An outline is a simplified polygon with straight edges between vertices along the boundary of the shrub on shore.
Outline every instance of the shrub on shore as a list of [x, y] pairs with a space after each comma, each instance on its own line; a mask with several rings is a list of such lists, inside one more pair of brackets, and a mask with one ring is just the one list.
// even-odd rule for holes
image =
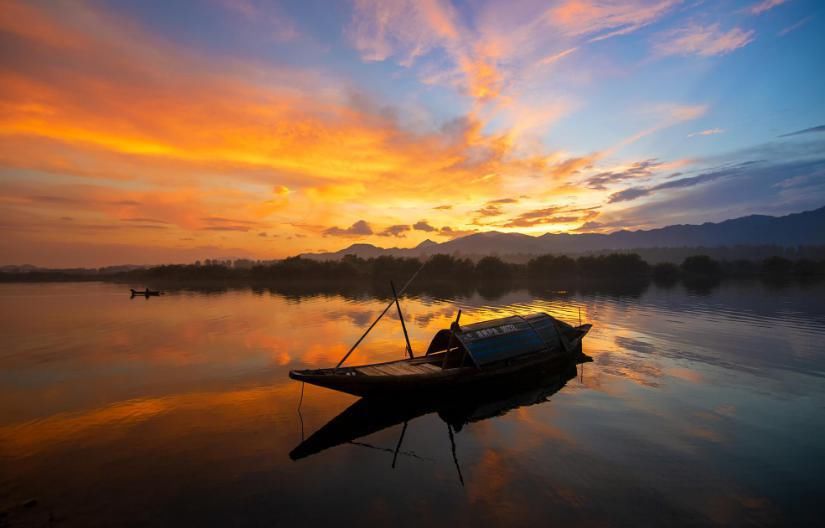
[[527, 264], [527, 270], [528, 276], [532, 279], [567, 279], [575, 277], [578, 271], [577, 262], [573, 259], [565, 255], [558, 255], [547, 254], [531, 259]]
[[494, 256], [487, 256], [479, 260], [475, 266], [475, 273], [478, 278], [488, 281], [493, 280], [508, 280], [512, 278], [513, 272], [513, 266], [503, 261], [499, 258]]
[[618, 277], [639, 278], [648, 276], [650, 272], [650, 265], [637, 254], [616, 253], [607, 255], [589, 256], [582, 256], [575, 260], [566, 256], [543, 255], [530, 260], [527, 264], [527, 274], [530, 279], [537, 280], [556, 280], [569, 279], [577, 277], [591, 279], [605, 279]]
[[696, 256], [687, 257], [682, 263], [681, 268], [685, 274], [700, 277], [717, 277], [721, 275], [721, 270], [719, 262], [706, 255], [698, 255]]
[[678, 266], [669, 262], [662, 262], [652, 266], [652, 277], [657, 283], [670, 284], [674, 283], [680, 278], [680, 271]]
[[767, 275], [774, 276], [782, 276], [790, 274], [794, 266], [793, 262], [785, 258], [777, 256], [773, 256], [763, 260], [761, 264], [762, 272]]

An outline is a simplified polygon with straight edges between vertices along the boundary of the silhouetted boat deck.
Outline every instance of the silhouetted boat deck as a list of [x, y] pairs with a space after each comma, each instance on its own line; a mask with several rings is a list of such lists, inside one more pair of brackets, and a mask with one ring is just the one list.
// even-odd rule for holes
[[305, 440], [290, 453], [290, 458], [297, 460], [343, 444], [372, 446], [355, 441], [396, 425], [405, 424], [394, 451], [393, 466], [399, 453], [408, 422], [425, 415], [435, 413], [447, 424], [451, 431], [460, 431], [465, 424], [484, 420], [505, 414], [513, 409], [543, 403], [577, 375], [577, 365], [592, 360], [578, 349], [572, 357], [560, 364], [522, 371], [519, 375], [510, 377], [495, 386], [478, 386], [473, 390], [460, 391], [445, 397], [441, 394], [426, 394], [420, 397], [390, 399], [378, 398], [361, 398]]
[[296, 370], [289, 372], [292, 379], [360, 396], [439, 391], [465, 388], [493, 381], [497, 378], [510, 376], [541, 365], [563, 363], [569, 360], [578, 349], [582, 339], [592, 327], [588, 324], [573, 327], [542, 312], [523, 316], [519, 315], [461, 326], [456, 321], [450, 329], [441, 330], [434, 336], [426, 355], [388, 362], [348, 367]]

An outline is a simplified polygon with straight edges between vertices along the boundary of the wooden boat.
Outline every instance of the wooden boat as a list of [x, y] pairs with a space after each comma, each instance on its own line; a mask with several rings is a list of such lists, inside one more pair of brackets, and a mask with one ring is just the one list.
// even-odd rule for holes
[[130, 289], [132, 297], [137, 296], [147, 296], [145, 297], [154, 296], [158, 296], [162, 293], [159, 291], [150, 290], [147, 288], [142, 291], [140, 290]]
[[579, 352], [582, 340], [591, 328], [590, 323], [574, 327], [545, 313], [518, 315], [461, 326], [458, 324], [460, 313], [450, 328], [437, 332], [424, 356], [413, 357], [407, 340], [410, 357], [402, 360], [348, 367], [340, 366], [349, 354], [334, 368], [294, 370], [289, 373], [292, 379], [360, 396], [390, 395], [461, 390], [498, 382], [506, 382], [509, 378], [538, 367], [566, 362]]
[[[356, 440], [397, 425], [404, 424], [402, 436], [408, 422], [435, 412], [454, 432], [460, 432], [464, 425], [500, 416], [518, 408], [544, 403], [577, 375], [577, 365], [593, 360], [582, 353], [576, 353], [573, 358], [558, 365], [548, 365], [544, 368], [534, 368], [513, 377], [508, 377], [508, 382], [499, 384], [494, 388], [479, 385], [473, 390], [461, 391], [446, 398], [441, 394], [410, 398], [361, 398], [297, 446], [288, 456], [295, 461], [343, 444], [353, 444]], [[399, 455], [403, 435], [396, 446], [394, 460]]]

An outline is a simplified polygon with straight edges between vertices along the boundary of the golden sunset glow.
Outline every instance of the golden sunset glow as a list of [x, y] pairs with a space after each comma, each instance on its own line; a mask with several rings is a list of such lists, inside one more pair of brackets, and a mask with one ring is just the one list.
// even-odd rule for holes
[[[331, 45], [297, 13], [244, 1], [217, 2], [199, 15], [220, 19], [224, 47], [202, 39], [205, 28], [187, 28], [178, 35], [148, 22], [144, 14], [83, 2], [28, 3], [11, 0], [0, 5], [0, 32], [4, 42], [0, 73], [0, 218], [7, 233], [1, 247], [12, 262], [76, 265], [186, 261], [212, 256], [277, 258], [308, 251], [335, 250], [355, 241], [409, 248], [428, 238], [441, 241], [480, 231], [551, 232], [607, 232], [620, 228], [656, 227], [669, 219], [637, 207], [650, 197], [631, 203], [611, 197], [626, 185], [656, 183], [671, 178], [675, 167], [695, 168], [703, 155], [694, 148], [662, 147], [662, 134], [699, 144], [723, 137], [734, 127], [712, 117], [718, 108], [705, 99], [649, 91], [618, 104], [614, 113], [600, 110], [598, 94], [604, 83], [629, 82], [634, 67], [609, 56], [603, 44], [645, 30], [675, 10], [675, 1], [607, 3], [569, 0], [543, 8], [528, 1], [511, 8], [494, 2], [471, 14], [446, 1], [355, 1]], [[692, 25], [657, 32], [648, 61], [683, 53], [705, 57], [726, 56], [752, 42], [754, 31]], [[602, 184], [591, 184], [598, 175], [627, 173]], [[697, 211], [683, 209], [671, 219], [697, 218]], [[646, 170], [626, 172], [647, 160]]]

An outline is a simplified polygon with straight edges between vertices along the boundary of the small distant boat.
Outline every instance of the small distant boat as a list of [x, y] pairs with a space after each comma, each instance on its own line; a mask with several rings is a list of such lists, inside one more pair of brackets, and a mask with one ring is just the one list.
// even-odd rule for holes
[[139, 296], [143, 296], [147, 297], [152, 296], [157, 296], [162, 295], [160, 291], [151, 290], [147, 288], [144, 290], [140, 290], [130, 289], [132, 297]]
[[545, 313], [517, 315], [460, 326], [459, 322], [461, 311], [449, 329], [443, 329], [437, 332], [424, 356], [414, 358], [407, 338], [407, 347], [410, 357], [402, 360], [349, 367], [340, 366], [349, 354], [334, 368], [294, 370], [288, 374], [292, 379], [359, 396], [393, 395], [400, 396], [416, 393], [426, 393], [470, 389], [506, 381], [532, 369], [568, 362], [580, 352], [582, 340], [591, 328], [592, 324], [583, 324], [574, 327]]

